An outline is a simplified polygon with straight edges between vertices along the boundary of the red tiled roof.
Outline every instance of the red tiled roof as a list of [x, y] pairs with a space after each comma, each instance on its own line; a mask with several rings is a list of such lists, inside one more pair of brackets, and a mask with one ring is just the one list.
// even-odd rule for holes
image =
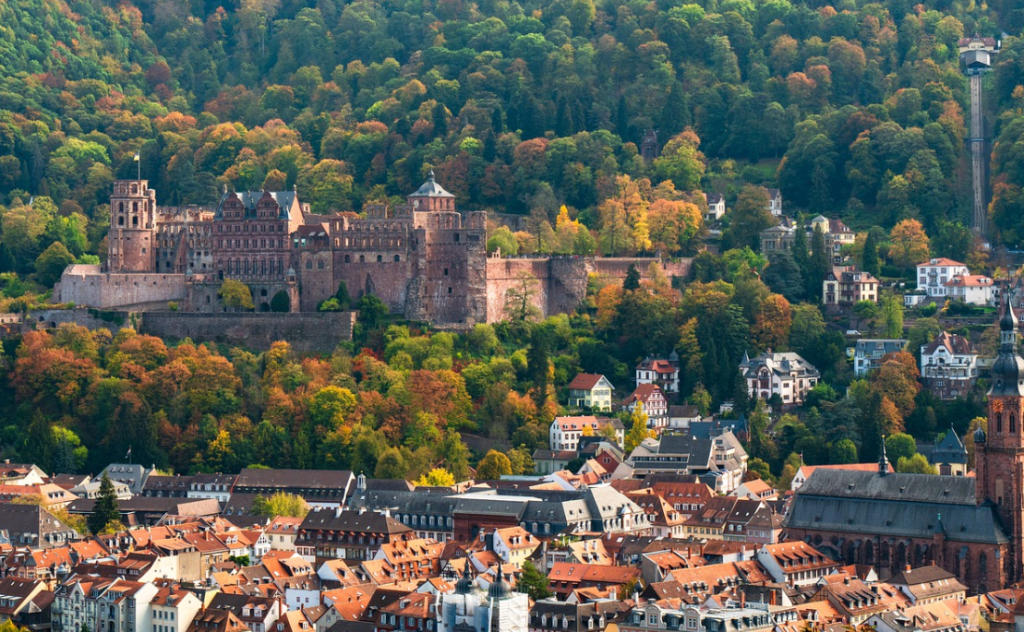
[[589, 391], [596, 387], [597, 385], [604, 376], [597, 374], [586, 374], [582, 373], [576, 375], [576, 376], [567, 387], [571, 390], [584, 390]]

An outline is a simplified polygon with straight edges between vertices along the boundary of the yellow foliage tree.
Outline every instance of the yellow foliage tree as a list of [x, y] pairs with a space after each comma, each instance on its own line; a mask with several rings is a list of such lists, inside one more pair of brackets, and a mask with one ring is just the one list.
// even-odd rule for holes
[[441, 487], [449, 487], [455, 484], [455, 479], [453, 475], [444, 468], [434, 468], [414, 482], [416, 486]]

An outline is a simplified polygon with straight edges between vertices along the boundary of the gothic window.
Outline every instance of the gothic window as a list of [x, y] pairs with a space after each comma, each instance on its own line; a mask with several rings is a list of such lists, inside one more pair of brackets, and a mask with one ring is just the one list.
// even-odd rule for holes
[[1017, 428], [1016, 427], [1016, 419], [1015, 414], [1011, 412], [1009, 418], [1009, 433], [1016, 433]]
[[137, 227], [139, 223], [138, 218], [137, 216], [133, 216], [132, 221], [132, 223], [133, 227]]
[[400, 255], [396, 255], [398, 254], [394, 255], [394, 261], [396, 262], [400, 262]]
[[123, 226], [124, 224], [124, 218], [123, 216], [119, 216], [118, 219], [118, 224], [119, 226]]
[[996, 413], [996, 429], [997, 433], [1002, 433], [1003, 429], [1002, 418], [1002, 413]]
[[325, 267], [324, 261], [320, 260], [319, 262], [318, 260], [318, 269], [324, 269]]
[[306, 269], [311, 270], [312, 268], [312, 262], [311, 260], [307, 260], [306, 263]]

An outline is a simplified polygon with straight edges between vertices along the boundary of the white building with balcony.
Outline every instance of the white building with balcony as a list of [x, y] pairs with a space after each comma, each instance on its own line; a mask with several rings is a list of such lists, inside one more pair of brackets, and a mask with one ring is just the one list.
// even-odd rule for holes
[[969, 275], [969, 269], [965, 264], [945, 258], [933, 258], [928, 261], [917, 265], [917, 283], [918, 289], [924, 289], [929, 297], [946, 297], [948, 293], [947, 283], [955, 277]]

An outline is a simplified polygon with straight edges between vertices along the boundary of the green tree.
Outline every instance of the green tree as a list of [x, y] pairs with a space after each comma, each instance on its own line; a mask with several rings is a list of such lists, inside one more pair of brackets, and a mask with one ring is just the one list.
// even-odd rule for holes
[[356, 306], [359, 321], [369, 329], [375, 329], [380, 325], [382, 320], [388, 313], [388, 307], [380, 298], [373, 294], [367, 293], [362, 296], [357, 302]]
[[382, 479], [403, 479], [407, 476], [408, 467], [401, 451], [397, 448], [392, 447], [385, 451], [378, 460], [374, 472], [374, 477]]
[[858, 463], [857, 447], [852, 440], [845, 438], [833, 443], [830, 447], [830, 463], [835, 464], [843, 464]]
[[879, 254], [879, 243], [880, 239], [879, 235], [880, 229], [872, 228], [867, 234], [864, 245], [861, 258], [861, 269], [877, 277], [880, 273]]
[[75, 258], [61, 242], [54, 242], [40, 254], [35, 263], [37, 280], [45, 287], [52, 287], [60, 278], [67, 266], [74, 262]]
[[477, 478], [481, 480], [499, 480], [502, 476], [512, 474], [512, 467], [509, 458], [504, 454], [495, 450], [490, 450], [480, 462], [477, 468]]
[[918, 452], [916, 442], [911, 435], [904, 433], [897, 433], [885, 438], [885, 443], [887, 459], [892, 463], [897, 463], [902, 459], [908, 459]]
[[885, 328], [885, 336], [892, 339], [897, 339], [903, 337], [903, 306], [900, 297], [891, 292], [883, 292], [879, 299], [879, 307]]
[[549, 588], [549, 580], [537, 568], [530, 560], [526, 560], [522, 565], [521, 573], [517, 581], [518, 590], [525, 592], [532, 600], [536, 601], [548, 598], [553, 595]]
[[920, 454], [915, 454], [910, 457], [902, 457], [897, 461], [896, 472], [903, 473], [937, 475], [938, 471], [937, 468], [930, 464], [925, 456]]
[[513, 256], [518, 255], [519, 244], [511, 230], [505, 226], [500, 226], [492, 232], [487, 241], [487, 252], [492, 253], [500, 250], [502, 255]]
[[291, 311], [291, 300], [286, 291], [280, 290], [275, 293], [270, 302], [270, 311], [277, 313], [286, 313]]
[[101, 478], [100, 487], [94, 504], [93, 511], [88, 520], [89, 529], [94, 534], [99, 534], [111, 524], [120, 522], [120, 513], [116, 490], [108, 475], [105, 471]]
[[221, 301], [224, 306], [231, 309], [250, 311], [254, 309], [254, 306], [251, 289], [245, 284], [240, 281], [233, 279], [228, 279], [223, 282], [220, 290], [219, 295]]
[[748, 185], [741, 192], [734, 207], [726, 216], [729, 224], [723, 235], [723, 242], [729, 248], [739, 248], [748, 247], [755, 250], [759, 249], [760, 243], [760, 233], [764, 230], [776, 225], [777, 221], [772, 215], [769, 209], [769, 197], [767, 191], [761, 187]]
[[284, 517], [304, 518], [311, 509], [302, 497], [284, 492], [277, 492], [268, 497], [259, 494], [253, 501], [252, 510], [253, 514], [270, 519], [283, 516]]

